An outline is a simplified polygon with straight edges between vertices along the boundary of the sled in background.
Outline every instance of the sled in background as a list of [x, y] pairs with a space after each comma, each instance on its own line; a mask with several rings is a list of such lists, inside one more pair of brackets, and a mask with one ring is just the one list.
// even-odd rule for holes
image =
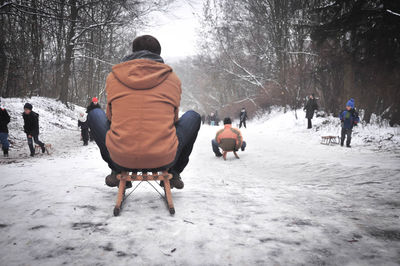
[[[50, 144], [45, 144], [45, 149], [47, 154], [50, 155], [52, 150], [52, 145]], [[39, 154], [41, 151], [41, 147], [39, 145], [35, 145], [35, 154]]]
[[[117, 199], [116, 205], [114, 209], [114, 216], [119, 216], [124, 200], [144, 181], [150, 184], [165, 200], [167, 204], [168, 210], [172, 216], [175, 212], [172, 197], [171, 191], [170, 180], [172, 178], [172, 174], [165, 170], [161, 172], [154, 172], [148, 171], [137, 171], [129, 173], [130, 172], [123, 172], [117, 175], [117, 177], [120, 181]], [[140, 182], [132, 191], [128, 196], [125, 196], [126, 186], [126, 181], [138, 181]], [[164, 196], [149, 182], [151, 181], [158, 181], [163, 182], [164, 192]]]
[[225, 161], [228, 153], [229, 152], [233, 152], [234, 156], [238, 159], [240, 159], [240, 158], [237, 153], [237, 152], [233, 150], [231, 151], [223, 151], [223, 158]]
[[322, 138], [321, 140], [321, 144], [325, 145], [338, 144], [340, 143], [340, 137], [338, 136], [322, 136], [321, 138]]
[[222, 139], [220, 145], [221, 150], [222, 148], [223, 159], [226, 160], [227, 156], [227, 155], [229, 152], [233, 152], [234, 156], [238, 159], [240, 159], [240, 158], [237, 153], [236, 144], [237, 146], [236, 139], [225, 138], [227, 139]]

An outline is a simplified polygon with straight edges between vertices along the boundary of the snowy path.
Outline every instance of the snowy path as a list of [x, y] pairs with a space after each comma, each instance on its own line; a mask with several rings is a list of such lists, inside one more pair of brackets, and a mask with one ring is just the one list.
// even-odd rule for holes
[[175, 216], [169, 216], [163, 201], [147, 184], [142, 185], [127, 201], [120, 217], [113, 217], [112, 212], [117, 190], [104, 186], [104, 178], [108, 171], [95, 146], [82, 147], [72, 141], [79, 139], [77, 132], [69, 131], [68, 153], [56, 153], [51, 157], [43, 156], [16, 164], [0, 165], [0, 200], [1, 204], [0, 231], [0, 265], [59, 265], [64, 264], [87, 265], [315, 265], [400, 265], [400, 157], [395, 154], [353, 148], [329, 147], [321, 145], [305, 131], [294, 134], [288, 133], [276, 123], [253, 124], [243, 132], [249, 148], [237, 161], [230, 153], [228, 161], [215, 158], [211, 152], [210, 141], [217, 129], [206, 126], [202, 128], [189, 165], [183, 175], [185, 190], [173, 192], [176, 211]]

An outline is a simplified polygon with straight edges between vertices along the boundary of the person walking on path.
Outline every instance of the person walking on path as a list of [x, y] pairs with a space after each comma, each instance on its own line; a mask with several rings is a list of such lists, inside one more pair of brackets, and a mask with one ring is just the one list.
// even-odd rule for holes
[[[2, 107], [0, 107], [0, 144], [1, 142], [4, 157], [8, 157], [9, 153], [9, 147], [10, 145], [8, 139], [8, 133], [9, 133], [8, 129], [8, 125], [10, 121], [10, 117], [6, 109]], [[1, 104], [1, 99], [0, 102]]]
[[308, 127], [306, 128], [311, 129], [312, 127], [312, 121], [314, 114], [315, 111], [318, 110], [318, 105], [315, 98], [314, 94], [313, 94], [311, 95], [310, 95], [308, 100], [304, 108], [304, 109], [306, 112], [306, 117], [308, 121]]
[[246, 109], [243, 107], [240, 112], [239, 118], [240, 120], [239, 128], [243, 127], [242, 126], [242, 125], [246, 128], [247, 128], [246, 126], [246, 122], [247, 118], [248, 118]]
[[33, 146], [33, 141], [41, 147], [42, 153], [45, 153], [46, 149], [45, 148], [45, 144], [39, 140], [39, 116], [36, 112], [32, 111], [33, 107], [30, 103], [26, 103], [24, 106], [24, 111], [23, 115], [24, 123], [24, 132], [26, 133], [27, 137], [28, 144], [30, 151], [30, 155], [31, 157], [35, 156], [35, 150]]

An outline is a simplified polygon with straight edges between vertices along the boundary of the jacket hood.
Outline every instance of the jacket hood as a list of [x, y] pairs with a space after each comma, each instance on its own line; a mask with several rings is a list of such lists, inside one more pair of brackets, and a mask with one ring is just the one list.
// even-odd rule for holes
[[162, 58], [158, 55], [144, 50], [132, 54], [128, 56], [123, 59], [125, 62], [112, 66], [112, 72], [119, 81], [126, 86], [132, 89], [150, 89], [158, 85], [164, 81], [170, 74], [172, 72], [172, 68], [165, 64], [163, 62]]

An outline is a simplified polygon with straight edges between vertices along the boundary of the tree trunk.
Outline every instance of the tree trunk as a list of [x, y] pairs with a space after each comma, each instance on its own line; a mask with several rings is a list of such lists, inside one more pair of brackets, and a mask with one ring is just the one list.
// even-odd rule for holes
[[59, 100], [60, 98], [61, 102], [67, 104], [68, 98], [69, 84], [69, 80], [71, 73], [71, 64], [73, 55], [74, 41], [75, 32], [76, 20], [78, 16], [77, 0], [70, 0], [69, 3], [71, 9], [70, 14], [70, 24], [67, 36], [65, 58], [63, 68], [63, 74], [61, 82], [61, 90]]

